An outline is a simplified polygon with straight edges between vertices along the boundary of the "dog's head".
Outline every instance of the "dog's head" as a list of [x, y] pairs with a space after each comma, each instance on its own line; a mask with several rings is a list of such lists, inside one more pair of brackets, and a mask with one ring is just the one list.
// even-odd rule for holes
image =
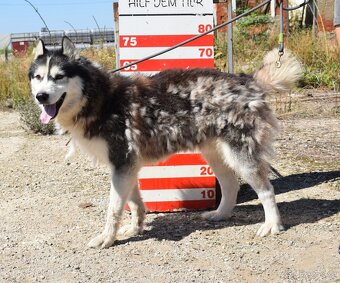
[[41, 122], [46, 124], [52, 119], [63, 114], [68, 116], [77, 110], [74, 108], [81, 103], [82, 97], [83, 78], [79, 76], [77, 70], [82, 66], [78, 63], [79, 58], [74, 45], [69, 38], [65, 37], [62, 40], [62, 45], [61, 49], [55, 50], [46, 50], [43, 40], [39, 40], [35, 49], [34, 60], [29, 70], [29, 76], [33, 98], [40, 107], [42, 111], [40, 117]]

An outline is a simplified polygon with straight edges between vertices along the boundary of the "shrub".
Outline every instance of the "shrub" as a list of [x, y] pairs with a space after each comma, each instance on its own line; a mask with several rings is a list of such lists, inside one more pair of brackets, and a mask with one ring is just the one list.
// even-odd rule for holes
[[20, 119], [23, 124], [24, 128], [31, 131], [35, 133], [39, 133], [45, 135], [49, 135], [54, 133], [55, 131], [55, 127], [53, 123], [50, 123], [46, 125], [41, 123], [39, 118], [41, 110], [40, 112], [39, 106], [36, 105], [31, 99], [27, 99], [18, 105], [17, 108], [20, 114]]
[[305, 68], [305, 72], [303, 82], [303, 87], [316, 88], [326, 88], [338, 91], [340, 88], [340, 52], [334, 48], [332, 48], [324, 33], [317, 36], [310, 30], [304, 30], [295, 32], [290, 35], [287, 41], [287, 47], [292, 50], [294, 54], [300, 58]]
[[[293, 31], [288, 37], [285, 37], [285, 44], [301, 61], [305, 69], [304, 76], [302, 82], [302, 87], [315, 88], [323, 88], [338, 91], [340, 88], [340, 52], [331, 47], [330, 43], [322, 33], [317, 37], [310, 29]], [[234, 55], [234, 63], [235, 73], [239, 72], [252, 73], [258, 68], [262, 61], [264, 54], [278, 45], [277, 41], [278, 35], [278, 28], [276, 24], [261, 35], [261, 40], [255, 41], [243, 31], [245, 25], [237, 23], [234, 29], [234, 37], [233, 41]], [[218, 34], [215, 38], [215, 67], [224, 71], [227, 64], [227, 47], [226, 36], [223, 34]], [[247, 24], [253, 21], [244, 20]]]
[[[269, 16], [252, 13], [250, 15], [240, 19], [233, 25], [234, 29], [233, 34], [234, 64], [234, 72], [237, 73], [242, 72], [247, 73], [251, 73], [259, 67], [266, 52], [267, 52], [277, 45], [277, 24]], [[226, 36], [218, 32], [215, 38], [216, 64], [217, 68], [224, 70], [227, 63], [227, 43]], [[240, 14], [245, 10], [241, 7]]]
[[268, 34], [269, 24], [273, 23], [273, 19], [270, 16], [266, 15], [260, 15], [256, 13], [255, 13], [250, 14], [250, 15], [240, 19], [237, 23], [237, 27], [238, 31], [241, 35], [247, 39], [251, 39], [252, 41], [259, 42], [267, 40], [268, 36]]

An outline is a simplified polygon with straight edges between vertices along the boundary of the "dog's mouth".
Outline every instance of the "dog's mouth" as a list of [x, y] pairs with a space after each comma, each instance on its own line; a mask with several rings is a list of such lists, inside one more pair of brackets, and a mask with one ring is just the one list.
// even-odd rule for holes
[[48, 105], [43, 105], [42, 112], [41, 111], [40, 119], [41, 123], [46, 124], [48, 124], [50, 120], [54, 119], [57, 115], [59, 111], [59, 110], [63, 103], [66, 96], [66, 92], [65, 92], [56, 103]]

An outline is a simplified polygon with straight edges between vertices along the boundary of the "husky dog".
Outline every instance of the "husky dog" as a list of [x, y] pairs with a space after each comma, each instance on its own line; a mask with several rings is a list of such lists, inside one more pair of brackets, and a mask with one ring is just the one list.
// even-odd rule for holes
[[232, 75], [211, 69], [200, 69], [184, 70], [176, 69], [166, 70], [152, 76], [137, 75], [130, 77], [109, 73], [87, 59], [79, 56], [73, 43], [65, 36], [60, 50], [47, 50], [41, 40], [37, 44], [34, 61], [29, 70], [33, 98], [41, 107], [41, 123], [47, 123], [53, 119], [66, 131], [70, 133], [75, 144], [99, 161], [108, 165], [112, 172], [111, 190], [106, 223], [103, 232], [89, 242], [88, 246], [107, 248], [114, 243], [124, 207], [128, 202], [132, 217], [132, 223], [127, 227], [122, 227], [119, 233], [131, 236], [142, 232], [145, 209], [138, 188], [138, 172], [144, 163], [157, 161], [179, 151], [200, 151], [213, 170], [221, 185], [222, 197], [219, 207], [214, 211], [204, 212], [203, 218], [213, 221], [221, 221], [229, 218], [235, 205], [239, 186], [235, 173], [241, 176], [257, 193], [265, 211], [265, 221], [256, 234], [260, 236], [279, 233], [283, 229], [272, 185], [267, 176], [269, 171], [273, 140], [278, 130], [278, 123], [265, 100], [266, 93], [289, 90], [301, 76], [301, 65], [288, 51], [281, 59], [282, 67], [276, 68], [277, 50], [271, 51], [264, 59], [263, 66], [252, 75]]

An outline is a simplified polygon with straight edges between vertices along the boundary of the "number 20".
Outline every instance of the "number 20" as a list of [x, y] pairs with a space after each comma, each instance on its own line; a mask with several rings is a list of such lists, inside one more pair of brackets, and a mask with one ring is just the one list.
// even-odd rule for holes
[[203, 176], [209, 175], [213, 175], [213, 171], [212, 171], [211, 167], [207, 167], [203, 166], [200, 168], [200, 175]]

